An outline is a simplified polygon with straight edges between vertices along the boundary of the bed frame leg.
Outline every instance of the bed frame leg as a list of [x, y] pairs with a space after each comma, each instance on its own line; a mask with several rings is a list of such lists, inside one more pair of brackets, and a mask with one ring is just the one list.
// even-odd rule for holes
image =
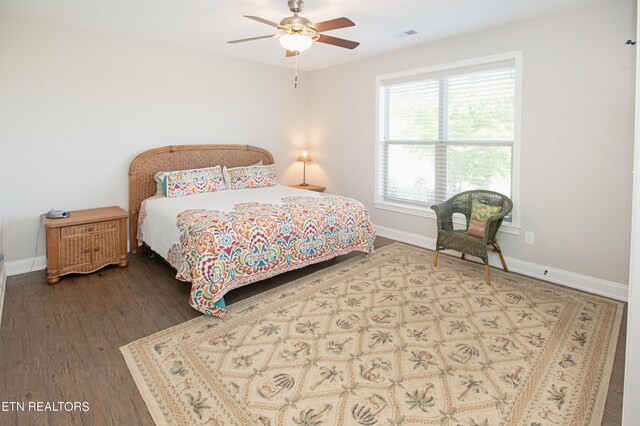
[[367, 258], [371, 255], [375, 253], [375, 248], [373, 244], [372, 243], [369, 247], [369, 251], [366, 253], [365, 254], [365, 258]]

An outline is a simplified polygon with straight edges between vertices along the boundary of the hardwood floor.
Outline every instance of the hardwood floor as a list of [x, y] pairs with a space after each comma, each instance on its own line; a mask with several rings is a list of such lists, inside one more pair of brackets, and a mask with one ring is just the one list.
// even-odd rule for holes
[[[145, 255], [130, 255], [130, 266], [126, 269], [110, 267], [90, 275], [65, 277], [60, 285], [46, 285], [46, 272], [40, 271], [8, 278], [0, 336], [0, 425], [67, 425], [78, 424], [113, 425], [154, 424], [121, 356], [118, 347], [201, 315], [188, 305], [189, 284], [176, 282], [172, 269], [159, 258], [151, 259]], [[621, 420], [626, 320], [625, 312], [602, 425], [619, 425]], [[358, 255], [353, 254], [291, 272], [228, 293], [224, 299], [230, 304]], [[36, 401], [49, 402], [68, 401], [89, 402], [88, 412], [2, 412], [2, 402], [23, 402]], [[380, 247], [394, 242], [383, 238], [378, 238], [375, 246]]]

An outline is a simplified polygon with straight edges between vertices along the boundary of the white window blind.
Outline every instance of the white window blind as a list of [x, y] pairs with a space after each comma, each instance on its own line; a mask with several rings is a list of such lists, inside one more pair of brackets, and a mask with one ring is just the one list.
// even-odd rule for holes
[[513, 153], [515, 133], [516, 82], [515, 62], [512, 60], [478, 66], [461, 68], [380, 81], [379, 140], [378, 200], [426, 206], [444, 201], [456, 193], [473, 189], [489, 189], [513, 197]]

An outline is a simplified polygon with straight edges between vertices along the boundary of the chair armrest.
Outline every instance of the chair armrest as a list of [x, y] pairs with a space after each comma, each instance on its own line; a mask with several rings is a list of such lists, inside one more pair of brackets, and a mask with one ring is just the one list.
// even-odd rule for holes
[[432, 205], [431, 208], [435, 211], [437, 218], [437, 224], [438, 230], [453, 230], [453, 216], [452, 218], [454, 212], [451, 204], [446, 202], [438, 204]]
[[497, 214], [489, 217], [486, 222], [484, 239], [486, 244], [488, 244], [493, 241], [498, 230], [501, 224], [503, 219], [511, 210], [511, 208], [508, 208]]

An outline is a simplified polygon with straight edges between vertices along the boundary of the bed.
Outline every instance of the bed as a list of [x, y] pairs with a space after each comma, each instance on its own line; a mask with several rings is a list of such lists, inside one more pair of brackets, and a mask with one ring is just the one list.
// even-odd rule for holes
[[262, 148], [245, 145], [184, 145], [159, 148], [139, 154], [131, 163], [129, 174], [130, 220], [130, 248], [133, 253], [142, 245], [154, 251], [176, 269], [176, 279], [191, 283], [190, 303], [193, 308], [207, 315], [224, 318], [227, 312], [224, 302], [224, 294], [237, 287], [253, 283], [281, 273], [300, 268], [355, 251], [372, 252], [375, 233], [368, 211], [363, 204], [353, 199], [292, 188], [279, 184], [258, 188], [218, 191], [171, 198], [156, 195], [157, 185], [153, 175], [160, 171], [196, 169], [218, 165], [232, 168], [252, 165], [260, 162], [264, 165], [275, 164], [272, 155]]

